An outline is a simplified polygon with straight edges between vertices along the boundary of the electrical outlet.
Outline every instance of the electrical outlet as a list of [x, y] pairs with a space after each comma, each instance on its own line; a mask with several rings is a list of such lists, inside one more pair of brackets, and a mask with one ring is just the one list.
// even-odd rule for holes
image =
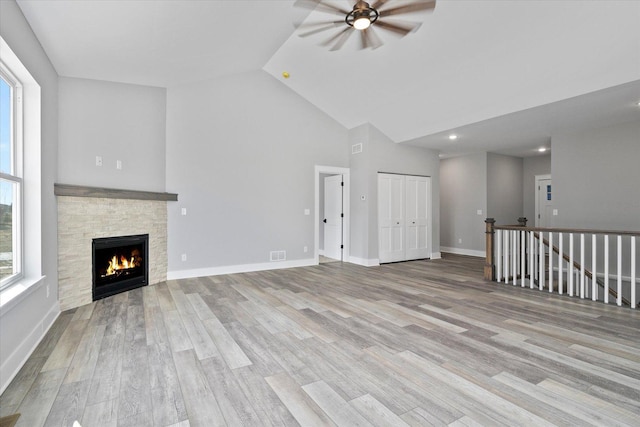
[[309, 252], [308, 251], [308, 247], [306, 246], [304, 246], [303, 251], [305, 253]]
[[462, 239], [460, 237], [458, 240], [459, 245], [460, 244], [462, 243]]
[[477, 215], [480, 216], [482, 215], [482, 210], [480, 209], [477, 210]]
[[116, 168], [119, 170], [123, 169], [122, 168], [122, 162], [121, 160], [117, 160], [116, 163]]
[[103, 160], [101, 156], [96, 156], [96, 166], [100, 166], [99, 167], [103, 165]]
[[181, 260], [183, 261], [187, 261], [187, 254], [182, 254], [181, 256]]

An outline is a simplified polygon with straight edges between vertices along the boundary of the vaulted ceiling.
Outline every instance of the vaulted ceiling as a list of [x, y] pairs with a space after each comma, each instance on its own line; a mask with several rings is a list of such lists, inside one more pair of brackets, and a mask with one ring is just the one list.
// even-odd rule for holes
[[[64, 76], [168, 87], [234, 74], [263, 69], [349, 129], [369, 121], [396, 142], [434, 148], [447, 155], [479, 151], [491, 151], [520, 156], [532, 155], [539, 146], [548, 146], [554, 134], [640, 119], [640, 1], [532, 1], [438, 0], [434, 11], [407, 15], [405, 19], [423, 23], [418, 30], [401, 39], [378, 30], [384, 45], [376, 49], [360, 49], [358, 38], [353, 36], [338, 52], [318, 45], [332, 35], [332, 31], [302, 38], [292, 23], [336, 18], [318, 11], [302, 12], [288, 0], [127, 0], [17, 0], [23, 12], [60, 76]], [[341, 7], [350, 9], [352, 1], [333, 2]], [[456, 141], [448, 141], [451, 132], [460, 135]], [[281, 76], [284, 70], [291, 75], [287, 80]], [[406, 0], [391, 0], [400, 5]]]

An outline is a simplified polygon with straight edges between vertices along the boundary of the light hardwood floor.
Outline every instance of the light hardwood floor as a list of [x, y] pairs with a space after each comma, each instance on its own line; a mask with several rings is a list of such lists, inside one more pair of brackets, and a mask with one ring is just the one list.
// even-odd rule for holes
[[312, 267], [171, 281], [121, 294], [63, 313], [0, 399], [0, 416], [20, 412], [19, 426], [70, 426], [76, 418], [86, 427], [119, 426], [343, 426], [602, 425], [640, 425], [640, 311], [482, 281], [482, 260], [450, 255], [441, 260], [409, 262], [366, 268], [340, 262]]

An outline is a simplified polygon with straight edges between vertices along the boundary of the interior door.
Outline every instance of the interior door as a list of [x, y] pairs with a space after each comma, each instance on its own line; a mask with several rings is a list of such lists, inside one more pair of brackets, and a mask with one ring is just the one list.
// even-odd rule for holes
[[342, 204], [343, 196], [343, 178], [341, 174], [324, 178], [324, 256], [334, 259], [342, 260], [342, 254], [343, 212], [343, 208]]
[[405, 180], [403, 175], [386, 174], [378, 173], [378, 215], [379, 237], [379, 262], [383, 263], [390, 262], [401, 261], [405, 259], [405, 216], [404, 212], [405, 198], [404, 184]]
[[552, 179], [540, 179], [538, 182], [537, 194], [538, 202], [538, 211], [536, 214], [536, 226], [541, 227], [551, 227], [552, 219]]
[[429, 178], [420, 176], [405, 176], [406, 212], [406, 224], [405, 228], [406, 236], [406, 254], [405, 259], [409, 260], [416, 259], [430, 258], [429, 243], [429, 230], [428, 223], [429, 201]]

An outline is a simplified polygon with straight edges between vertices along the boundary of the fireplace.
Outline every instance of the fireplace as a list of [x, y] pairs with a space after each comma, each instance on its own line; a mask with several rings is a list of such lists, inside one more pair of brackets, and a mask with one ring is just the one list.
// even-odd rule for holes
[[93, 239], [92, 247], [93, 301], [149, 284], [148, 263], [148, 234], [127, 236], [102, 238]]

